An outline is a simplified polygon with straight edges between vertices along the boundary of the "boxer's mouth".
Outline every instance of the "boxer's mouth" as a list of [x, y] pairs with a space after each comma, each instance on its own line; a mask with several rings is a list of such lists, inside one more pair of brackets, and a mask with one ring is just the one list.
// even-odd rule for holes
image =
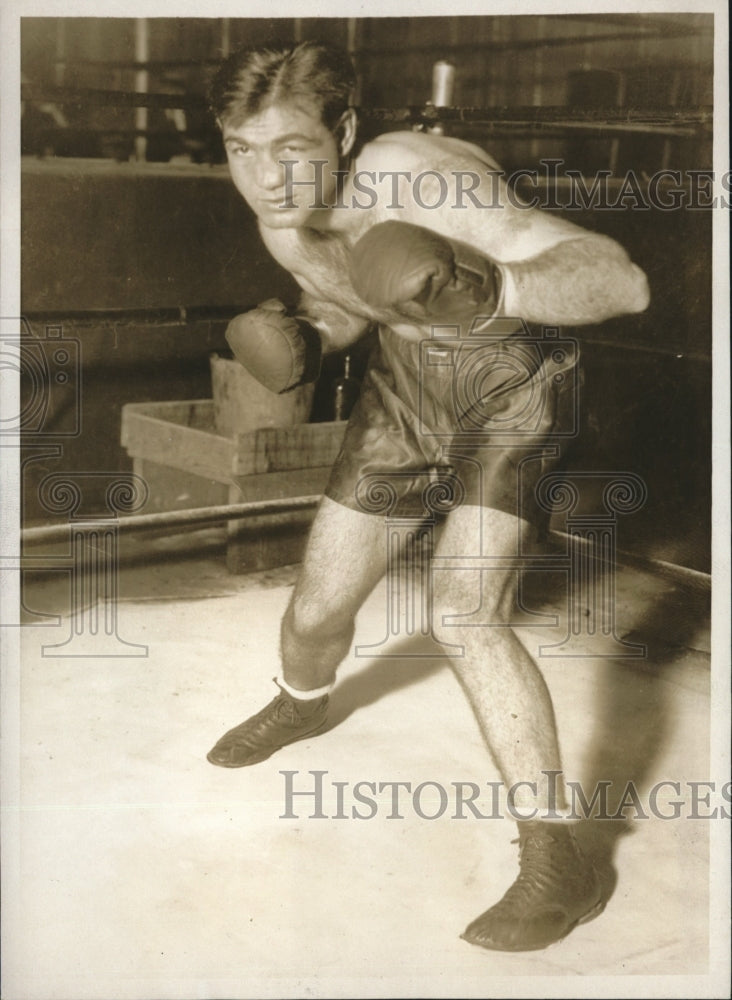
[[288, 200], [287, 195], [284, 193], [276, 197], [270, 198], [262, 198], [258, 199], [260, 203], [269, 206], [283, 208], [292, 208], [296, 207], [291, 198]]

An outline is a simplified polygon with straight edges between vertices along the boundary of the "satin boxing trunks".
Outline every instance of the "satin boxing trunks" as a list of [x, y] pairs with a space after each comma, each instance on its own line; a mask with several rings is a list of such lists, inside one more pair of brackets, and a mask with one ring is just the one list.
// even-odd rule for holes
[[577, 416], [578, 352], [576, 343], [547, 329], [538, 335], [512, 320], [513, 333], [494, 331], [453, 339], [438, 334], [419, 342], [406, 341], [384, 325], [370, 358], [359, 399], [354, 408], [325, 492], [331, 499], [356, 511], [393, 516], [426, 517], [448, 511], [462, 503], [498, 509], [542, 527], [546, 525], [549, 510], [535, 489], [543, 476], [557, 465], [565, 445], [576, 433]]

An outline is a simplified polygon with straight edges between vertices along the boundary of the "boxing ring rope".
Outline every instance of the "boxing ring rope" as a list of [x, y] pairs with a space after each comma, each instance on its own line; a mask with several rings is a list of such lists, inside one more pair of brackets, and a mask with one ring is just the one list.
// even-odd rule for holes
[[[44, 567], [69, 573], [71, 613], [66, 624], [68, 635], [60, 642], [42, 644], [42, 657], [94, 656], [137, 657], [148, 655], [148, 646], [126, 639], [120, 634], [119, 607], [120, 540], [123, 533], [148, 530], [181, 530], [266, 515], [270, 526], [287, 523], [293, 512], [313, 509], [322, 497], [313, 495], [145, 514], [131, 513], [144, 505], [148, 491], [138, 477], [111, 476], [106, 494], [107, 512], [89, 518], [76, 516], [81, 494], [77, 485], [58, 475], [48, 477], [46, 500], [49, 509], [70, 515], [65, 523], [28, 528], [21, 532], [22, 546], [46, 543], [66, 543], [66, 553], [31, 556], [21, 548], [20, 570], [32, 570], [41, 558]], [[645, 647], [625, 640], [616, 628], [614, 595], [617, 566], [621, 562], [658, 573], [708, 592], [712, 580], [707, 574], [625, 553], [616, 548], [616, 512], [622, 512], [627, 496], [620, 490], [620, 506], [609, 505], [610, 516], [590, 517], [567, 515], [566, 530], [548, 532], [553, 553], [520, 555], [509, 561], [515, 572], [544, 569], [566, 573], [569, 603], [565, 634], [561, 642], [542, 647], [542, 655], [559, 656], [580, 648], [581, 655], [606, 656], [611, 645], [614, 656], [643, 656]], [[378, 650], [405, 625], [409, 634], [429, 635], [432, 627], [432, 575], [434, 512], [441, 508], [440, 500], [424, 522], [391, 516], [384, 510], [386, 540], [393, 557], [387, 575], [387, 636], [381, 643], [356, 649], [357, 655], [392, 656], [388, 649]], [[478, 560], [481, 578], [504, 561], [485, 556]], [[464, 569], [464, 560], [436, 559], [437, 570]], [[35, 624], [50, 625], [49, 616], [30, 611]], [[445, 648], [445, 655], [455, 655], [457, 649]], [[611, 476], [622, 487], [623, 476]]]
[[[134, 533], [138, 531], [184, 529], [259, 516], [275, 516], [315, 508], [322, 498], [321, 494], [312, 494], [298, 497], [249, 502], [240, 504], [220, 505], [121, 517], [114, 522], [122, 533]], [[675, 577], [682, 576], [690, 582], [708, 589], [711, 581], [710, 575], [690, 568], [656, 559], [648, 559], [620, 549], [616, 554], [624, 564], [656, 569], [665, 574]], [[64, 542], [68, 540], [71, 522], [67, 521], [62, 524], [37, 526], [23, 529], [20, 533], [21, 545], [26, 546]], [[564, 531], [551, 529], [548, 534], [552, 541], [564, 544], [569, 539], [570, 545], [582, 545], [581, 541]], [[83, 526], [84, 522], [79, 521], [76, 526]]]
[[693, 136], [701, 129], [711, 129], [713, 114], [712, 107], [689, 109], [670, 107], [652, 109], [626, 108], [584, 108], [560, 106], [495, 107], [485, 108], [438, 106], [428, 104], [423, 107], [414, 106], [403, 109], [358, 109], [363, 119], [429, 127], [437, 125], [456, 124], [480, 126], [488, 131], [522, 129], [533, 131], [551, 130], [636, 132], [683, 136]]
[[[238, 504], [213, 506], [120, 517], [114, 521], [121, 532], [193, 527], [212, 523], [265, 515], [275, 515], [314, 508], [322, 497], [314, 494], [299, 497], [276, 499]], [[21, 531], [21, 544], [27, 545], [67, 541], [71, 521], [59, 525], [50, 525], [27, 528]], [[74, 521], [73, 527], [83, 526], [83, 521]]]
[[[419, 125], [429, 127], [442, 124], [460, 124], [512, 130], [518, 128], [588, 130], [608, 129], [627, 132], [651, 132], [692, 137], [700, 129], [711, 130], [714, 109], [709, 105], [687, 108], [665, 106], [649, 108], [617, 107], [592, 108], [571, 106], [529, 106], [459, 107], [432, 101], [422, 105], [392, 108], [357, 108], [357, 112], [364, 120], [411, 126]], [[205, 97], [189, 95], [76, 88], [40, 88], [25, 84], [21, 89], [22, 100], [37, 103], [54, 103], [62, 105], [85, 104], [110, 107], [155, 109], [178, 108], [189, 111], [205, 111], [208, 107]]]

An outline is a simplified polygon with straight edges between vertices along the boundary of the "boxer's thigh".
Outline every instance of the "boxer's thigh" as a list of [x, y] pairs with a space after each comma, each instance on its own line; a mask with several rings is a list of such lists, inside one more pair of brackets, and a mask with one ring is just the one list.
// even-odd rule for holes
[[492, 347], [496, 358], [481, 371], [475, 386], [481, 390], [473, 396], [468, 390], [456, 394], [467, 407], [456, 417], [456, 432], [445, 453], [459, 485], [463, 503], [483, 507], [530, 522], [542, 531], [547, 525], [549, 510], [537, 492], [541, 480], [559, 464], [568, 443], [575, 432], [578, 377], [576, 357], [567, 353], [564, 362], [555, 361], [547, 347], [508, 340]]
[[[529, 522], [506, 511], [466, 503], [450, 513], [441, 529], [435, 552], [436, 559], [433, 568], [433, 593], [436, 627], [445, 614], [469, 614], [480, 609], [486, 620], [506, 620], [513, 606], [518, 579], [515, 561], [526, 549], [535, 534], [535, 528]], [[445, 559], [445, 569], [440, 563]]]
[[351, 509], [325, 496], [316, 513], [293, 597], [293, 606], [297, 609], [309, 609], [308, 616], [323, 619], [333, 616], [354, 615], [384, 574], [386, 567], [386, 532], [383, 518]]

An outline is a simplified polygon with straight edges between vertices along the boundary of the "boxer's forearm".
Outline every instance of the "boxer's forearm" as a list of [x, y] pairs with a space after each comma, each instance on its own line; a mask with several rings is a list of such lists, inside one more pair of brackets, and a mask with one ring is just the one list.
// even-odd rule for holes
[[529, 322], [565, 325], [582, 325], [598, 323], [613, 317], [645, 310], [649, 303], [648, 283], [644, 272], [631, 262], [624, 250], [614, 240], [599, 235], [589, 234], [559, 244], [526, 261], [512, 262], [504, 265], [505, 289], [502, 312], [507, 315], [514, 315]]
[[327, 353], [342, 350], [352, 345], [362, 337], [371, 325], [371, 320], [354, 314], [334, 303], [319, 299], [305, 291], [300, 300], [297, 314], [307, 319], [320, 333], [323, 351]]

